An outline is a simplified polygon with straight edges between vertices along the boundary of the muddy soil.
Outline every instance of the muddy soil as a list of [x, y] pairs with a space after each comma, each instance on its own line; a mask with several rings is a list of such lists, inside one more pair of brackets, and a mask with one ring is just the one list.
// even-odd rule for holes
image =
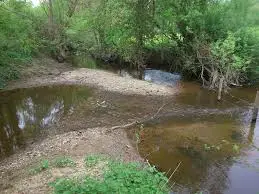
[[[122, 159], [125, 161], [142, 161], [142, 160], [128, 139], [125, 131], [119, 130], [112, 133], [106, 133], [107, 128], [92, 128], [90, 129], [67, 133], [50, 137], [38, 143], [33, 144], [26, 149], [25, 151], [11, 157], [6, 164], [1, 166], [0, 185], [1, 193], [49, 193], [50, 191], [48, 185], [49, 179], [47, 175], [33, 176], [29, 174], [30, 170], [36, 163], [40, 163], [41, 160], [55, 158], [58, 156], [68, 156], [76, 159], [79, 158], [83, 159], [86, 156], [90, 154], [103, 154], [113, 158]], [[52, 177], [53, 181], [56, 176]]]

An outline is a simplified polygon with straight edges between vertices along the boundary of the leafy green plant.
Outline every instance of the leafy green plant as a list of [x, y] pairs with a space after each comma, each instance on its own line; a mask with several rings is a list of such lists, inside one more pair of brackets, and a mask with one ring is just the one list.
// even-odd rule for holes
[[234, 143], [230, 143], [230, 142], [226, 140], [222, 140], [219, 144], [214, 145], [204, 144], [204, 150], [209, 152], [210, 151], [219, 151], [223, 149], [225, 145], [225, 147], [229, 146], [227, 147], [231, 146], [230, 147], [234, 153], [239, 153], [240, 151], [240, 145]]
[[61, 168], [66, 167], [74, 167], [76, 164], [75, 163], [71, 158], [67, 157], [58, 157], [60, 158], [56, 158], [54, 161], [54, 166], [57, 167]]
[[73, 63], [76, 67], [87, 68], [93, 69], [97, 68], [97, 64], [95, 60], [93, 58], [86, 54], [79, 54], [73, 57]]
[[233, 150], [235, 153], [239, 153], [240, 152], [240, 148], [237, 144], [233, 144]]
[[[126, 163], [118, 161], [109, 160], [108, 164], [108, 168], [101, 179], [93, 178], [87, 176], [83, 178], [76, 178], [72, 179], [68, 178], [64, 178], [58, 179], [50, 184], [54, 189], [54, 193], [58, 194], [65, 193], [153, 193], [160, 194], [169, 192], [169, 188], [167, 184], [168, 180], [164, 174], [157, 171], [155, 167], [146, 166], [136, 163]], [[92, 164], [96, 162], [97, 157], [90, 157], [88, 161], [94, 161]]]
[[95, 166], [98, 162], [105, 159], [105, 157], [100, 155], [90, 155], [85, 158], [85, 163], [87, 167], [91, 167]]
[[42, 160], [44, 161], [40, 161], [42, 162], [37, 166], [31, 169], [30, 170], [31, 175], [32, 174], [36, 174], [46, 170], [49, 168], [49, 161], [47, 160]]
[[220, 151], [221, 149], [221, 145], [212, 145], [204, 144], [204, 149], [207, 151], [216, 151], [214, 150]]
[[201, 80], [207, 85], [214, 89], [219, 87], [223, 76], [223, 86], [236, 85], [240, 82], [247, 81], [255, 82], [259, 80], [259, 56], [258, 52], [259, 46], [259, 32], [258, 1], [252, 0], [231, 0], [227, 1], [199, 0], [165, 0], [161, 1], [137, 0], [128, 2], [124, 0], [95, 1], [91, 0], [87, 3], [81, 0], [68, 0], [42, 1], [39, 7], [32, 7], [28, 1], [6, 0], [0, 3], [0, 87], [3, 87], [8, 80], [16, 78], [19, 71], [16, 64], [25, 64], [40, 50], [62, 61], [73, 58], [76, 65], [80, 67], [96, 68], [96, 62], [87, 56], [91, 56], [108, 62], [120, 61], [128, 64], [132, 67], [143, 68], [148, 64], [158, 63], [158, 67], [162, 66], [172, 70], [182, 71], [188, 75]]
[[24, 1], [19, 1], [9, 0], [7, 1], [1, 1], [0, 4], [0, 67], [0, 88], [4, 87], [7, 81], [18, 78], [19, 72], [19, 66], [26, 63], [30, 61], [31, 57], [37, 52], [38, 48], [37, 38], [32, 19], [29, 17], [32, 12], [32, 8], [29, 4]]
[[11, 80], [16, 79], [19, 77], [19, 73], [17, 69], [17, 68], [14, 67], [9, 65], [1, 66], [0, 64], [0, 89], [4, 88], [7, 82], [7, 81]]

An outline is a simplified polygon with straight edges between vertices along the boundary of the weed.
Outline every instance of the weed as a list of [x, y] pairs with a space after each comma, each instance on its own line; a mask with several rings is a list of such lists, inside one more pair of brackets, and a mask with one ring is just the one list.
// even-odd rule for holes
[[87, 167], [91, 167], [95, 166], [98, 162], [105, 159], [105, 157], [103, 156], [94, 155], [90, 155], [85, 158], [85, 163]]
[[82, 54], [82, 53], [73, 57], [73, 63], [75, 66], [85, 68], [96, 69], [97, 65], [95, 60], [91, 57], [86, 54]]
[[136, 139], [136, 143], [139, 144], [140, 142], [140, 136], [138, 132], [136, 132], [135, 135]]
[[6, 84], [9, 80], [13, 80], [18, 78], [19, 76], [19, 74], [18, 69], [10, 65], [3, 66], [2, 67], [0, 63], [0, 89], [4, 88]]
[[[68, 178], [64, 178], [58, 179], [50, 184], [54, 189], [54, 194], [69, 193], [156, 193], [156, 194], [169, 192], [169, 187], [167, 186], [168, 180], [164, 174], [159, 172], [153, 167], [148, 166], [144, 166], [138, 163], [125, 163], [118, 161], [108, 160], [108, 167], [104, 174], [103, 178], [101, 179], [94, 178], [87, 176], [83, 178], [77, 178], [72, 179]], [[90, 156], [86, 158], [86, 163], [89, 165], [93, 165], [104, 159], [103, 157], [94, 156]]]
[[240, 151], [240, 145], [234, 144], [227, 141], [226, 140], [222, 140], [222, 142], [216, 145], [212, 145], [204, 144], [204, 150], [207, 151], [219, 151], [223, 148], [225, 147], [223, 146], [232, 146], [232, 149], [234, 153], [239, 153]]
[[56, 158], [54, 161], [54, 166], [61, 168], [68, 167], [74, 167], [76, 164], [75, 163], [71, 158], [67, 157], [59, 157], [60, 158]]
[[240, 147], [236, 144], [234, 144], [233, 147], [234, 148], [232, 148], [235, 153], [239, 153], [240, 151]]
[[204, 147], [205, 151], [213, 151], [211, 150], [216, 151], [220, 151], [221, 149], [221, 145], [212, 145], [204, 144]]
[[42, 160], [44, 161], [40, 161], [42, 162], [37, 166], [31, 169], [30, 170], [31, 175], [32, 174], [36, 174], [41, 172], [49, 168], [49, 161], [47, 160]]

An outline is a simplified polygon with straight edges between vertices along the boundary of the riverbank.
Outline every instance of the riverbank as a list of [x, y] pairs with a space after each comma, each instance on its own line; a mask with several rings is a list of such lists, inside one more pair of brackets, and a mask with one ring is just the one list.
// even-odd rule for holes
[[[117, 93], [100, 90], [96, 90], [92, 89], [88, 98], [80, 100], [79, 104], [74, 104], [73, 113], [65, 115], [52, 126], [44, 128], [37, 135], [35, 139], [26, 136], [27, 129], [23, 131], [25, 142], [21, 143], [26, 145], [24, 149], [16, 150], [14, 154], [1, 161], [0, 168], [0, 191], [7, 193], [42, 193], [48, 193], [49, 189], [46, 184], [46, 177], [39, 176], [43, 179], [36, 179], [28, 174], [31, 167], [43, 160], [51, 160], [59, 156], [68, 155], [76, 160], [81, 159], [90, 154], [103, 154], [112, 158], [119, 159], [128, 162], [135, 161], [143, 163], [144, 161], [139, 154], [135, 142], [129, 138], [127, 132], [123, 130], [123, 126], [142, 119], [149, 118], [156, 114], [162, 102], [165, 98], [151, 96], [135, 95], [124, 95]], [[42, 89], [46, 94], [45, 98], [49, 98], [47, 88], [43, 87]], [[36, 92], [38, 90], [32, 90], [29, 94]], [[110, 130], [115, 126], [119, 126], [114, 130]], [[52, 88], [59, 88], [62, 86], [57, 86]], [[33, 103], [35, 99], [31, 95]], [[38, 121], [41, 119], [35, 115]], [[18, 144], [14, 142], [14, 147]], [[34, 104], [38, 106], [42, 104]]]
[[[29, 193], [30, 191], [46, 193], [54, 190], [48, 184], [48, 178], [52, 180], [56, 177], [63, 176], [59, 169], [52, 167], [38, 176], [32, 176], [28, 173], [35, 166], [41, 165], [38, 169], [45, 169], [46, 161], [52, 161], [59, 157], [67, 156], [72, 158], [79, 166], [72, 174], [85, 169], [81, 168], [83, 159], [88, 155], [95, 155], [102, 154], [125, 162], [132, 161], [144, 162], [148, 160], [150, 164], [154, 165], [162, 172], [168, 172], [168, 179], [173, 170], [180, 166], [171, 181], [175, 192], [185, 191], [191, 193], [201, 192], [224, 193], [224, 190], [235, 190], [239, 185], [240, 181], [245, 182], [241, 176], [232, 176], [228, 169], [233, 172], [240, 173], [234, 166], [242, 166], [243, 172], [248, 178], [252, 172], [254, 177], [258, 177], [255, 168], [251, 168], [257, 156], [257, 131], [250, 121], [251, 115], [251, 105], [254, 101], [256, 92], [254, 88], [232, 89], [232, 95], [224, 96], [224, 101], [218, 102], [216, 93], [203, 89], [197, 83], [181, 81], [171, 87], [173, 93], [161, 95], [155, 91], [148, 95], [145, 91], [134, 90], [130, 78], [125, 78], [122, 82], [130, 84], [124, 91], [119, 92], [102, 80], [103, 71], [71, 68], [63, 71], [61, 65], [59, 73], [25, 76], [20, 80], [9, 85], [9, 89], [19, 86], [25, 88], [1, 92], [0, 117], [4, 118], [0, 124], [2, 152], [9, 149], [0, 164], [1, 174], [0, 190], [7, 193]], [[249, 188], [245, 188], [252, 193], [258, 189], [256, 184], [249, 180]], [[107, 72], [116, 84], [118, 75]], [[70, 81], [60, 80], [60, 75], [65, 75]], [[231, 185], [227, 185], [227, 177], [235, 182]], [[90, 74], [98, 74], [100, 78], [95, 80]], [[118, 83], [119, 87], [123, 89], [124, 84]], [[42, 122], [51, 125], [42, 127]], [[39, 82], [28, 82], [38, 78]], [[247, 160], [250, 164], [243, 163], [243, 159]], [[123, 130], [129, 126], [133, 126], [128, 130]], [[161, 86], [153, 84], [145, 82], [153, 86]], [[49, 77], [51, 82], [46, 82]], [[252, 142], [254, 147], [249, 146]]]
[[23, 71], [20, 79], [9, 83], [6, 89], [24, 88], [41, 86], [48, 85], [66, 84], [67, 85], [72, 84], [79, 85], [83, 85], [96, 88], [101, 89], [105, 91], [115, 92], [123, 94], [134, 95], [132, 94], [141, 95], [145, 95], [168, 96], [172, 95], [176, 92], [173, 88], [155, 84], [150, 82], [129, 78], [131, 77], [122, 77], [117, 74], [103, 70], [97, 69], [77, 68], [73, 68], [70, 64], [64, 63], [62, 64], [50, 59], [44, 59], [48, 61], [45, 64], [44, 61], [40, 63], [39, 59], [35, 59], [35, 62], [33, 62]]
[[[36, 164], [43, 160], [51, 160], [56, 157], [61, 156], [70, 156], [76, 160], [92, 154], [103, 154], [112, 158], [122, 160], [126, 162], [144, 162], [136, 148], [136, 144], [129, 139], [127, 133], [123, 128], [123, 126], [136, 121], [154, 116], [165, 101], [174, 93], [175, 89], [135, 79], [121, 77], [115, 74], [106, 71], [94, 69], [76, 69], [68, 64], [60, 64], [47, 58], [48, 61], [42, 65], [37, 61], [23, 70], [20, 80], [13, 81], [7, 86], [7, 91], [19, 88], [29, 88], [45, 86], [54, 86], [58, 88], [65, 85], [74, 85], [91, 88], [91, 97], [83, 101], [74, 108], [74, 114], [67, 115], [52, 126], [45, 129], [39, 137], [24, 142], [26, 145], [24, 149], [16, 150], [14, 154], [1, 161], [0, 168], [0, 190], [4, 193], [48, 193], [50, 188], [46, 184], [46, 177], [36, 178], [28, 174], [30, 168]], [[111, 130], [115, 126], [117, 130]]]
[[[38, 163], [43, 160], [50, 160], [59, 156], [69, 156], [73, 158], [83, 158], [92, 154], [102, 154], [116, 159], [121, 159], [128, 162], [133, 161], [137, 161], [141, 162], [143, 161], [128, 139], [125, 131], [121, 130], [117, 130], [112, 133], [106, 133], [107, 128], [94, 128], [90, 129], [73, 132], [70, 132], [46, 138], [41, 142], [36, 142], [29, 146], [22, 152], [14, 155], [2, 162], [0, 167], [1, 171], [1, 181], [0, 185], [1, 193], [49, 193], [48, 180], [47, 176], [41, 176], [37, 177], [29, 175], [29, 170]], [[54, 175], [54, 178], [63, 177]]]

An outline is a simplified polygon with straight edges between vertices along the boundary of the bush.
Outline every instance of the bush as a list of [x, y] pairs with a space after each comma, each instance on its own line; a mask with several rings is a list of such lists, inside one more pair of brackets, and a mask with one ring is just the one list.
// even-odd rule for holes
[[33, 20], [30, 15], [31, 11], [31, 6], [24, 1], [9, 0], [1, 3], [0, 12], [0, 70], [0, 87], [3, 87], [8, 80], [12, 79], [17, 78], [19, 70], [19, 64], [27, 63], [31, 58], [37, 51], [38, 46], [34, 29]]

